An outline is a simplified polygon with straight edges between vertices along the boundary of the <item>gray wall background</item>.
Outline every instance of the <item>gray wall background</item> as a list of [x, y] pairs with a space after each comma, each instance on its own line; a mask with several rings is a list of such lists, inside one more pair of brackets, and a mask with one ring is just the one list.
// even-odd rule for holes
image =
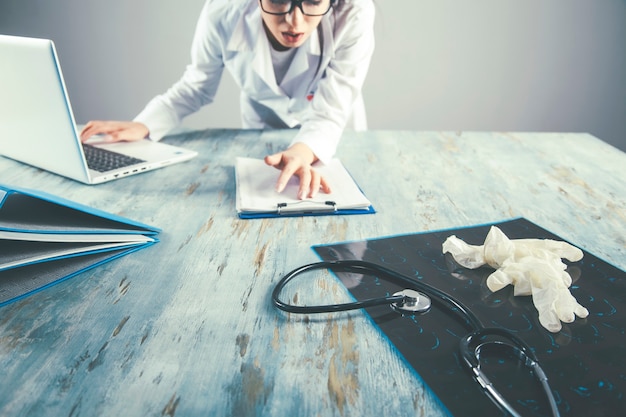
[[[626, 0], [376, 0], [378, 13], [376, 25], [377, 47], [364, 90], [370, 129], [588, 132], [626, 151]], [[0, 0], [0, 33], [51, 38], [56, 44], [78, 123], [94, 119], [129, 119], [135, 116], [150, 98], [163, 91], [178, 79], [188, 61], [190, 45], [197, 17], [205, 0], [109, 0], [102, 2], [83, 0]], [[217, 127], [239, 127], [238, 88], [226, 73], [214, 104], [187, 119], [184, 126], [194, 128]]]

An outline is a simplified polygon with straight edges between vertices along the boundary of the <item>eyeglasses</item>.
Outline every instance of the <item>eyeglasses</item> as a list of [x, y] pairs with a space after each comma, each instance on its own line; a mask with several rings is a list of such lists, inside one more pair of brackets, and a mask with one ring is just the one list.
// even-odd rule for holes
[[260, 2], [262, 10], [266, 13], [273, 15], [285, 15], [291, 13], [295, 7], [299, 7], [303, 15], [310, 16], [321, 16], [326, 14], [330, 9], [334, 0], [261, 0]]

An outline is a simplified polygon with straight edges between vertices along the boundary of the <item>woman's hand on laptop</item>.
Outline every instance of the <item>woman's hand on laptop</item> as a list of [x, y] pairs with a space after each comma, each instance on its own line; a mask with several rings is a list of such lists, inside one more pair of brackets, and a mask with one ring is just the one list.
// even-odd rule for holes
[[95, 135], [101, 135], [101, 140], [110, 142], [127, 141], [134, 141], [143, 139], [148, 137], [149, 133], [148, 127], [142, 123], [138, 122], [118, 121], [90, 121], [85, 125], [80, 134], [80, 138], [83, 143]]

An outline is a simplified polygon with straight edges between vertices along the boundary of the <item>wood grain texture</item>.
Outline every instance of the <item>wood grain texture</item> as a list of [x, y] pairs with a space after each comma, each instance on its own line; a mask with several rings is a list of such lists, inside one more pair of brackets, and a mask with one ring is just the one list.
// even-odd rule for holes
[[[287, 146], [295, 131], [205, 130], [171, 136], [163, 140], [197, 150], [201, 154], [189, 162], [97, 186], [84, 185], [5, 159], [0, 159], [1, 181], [6, 184], [39, 189], [162, 228], [159, 244], [107, 264], [0, 309], [0, 416], [54, 415], [59, 416], [121, 415], [126, 416], [373, 416], [386, 415], [433, 416], [447, 413], [369, 319], [359, 312], [337, 315], [291, 316], [276, 311], [270, 304], [270, 293], [281, 275], [297, 266], [317, 260], [309, 246], [486, 223], [523, 216], [622, 269], [626, 268], [626, 154], [587, 134], [530, 133], [372, 131], [364, 133], [346, 132], [337, 154], [378, 210], [376, 215], [239, 220], [235, 212], [234, 163], [237, 156], [261, 157]], [[349, 300], [346, 290], [328, 273], [320, 272], [287, 287], [284, 296], [300, 303], [323, 303]]]

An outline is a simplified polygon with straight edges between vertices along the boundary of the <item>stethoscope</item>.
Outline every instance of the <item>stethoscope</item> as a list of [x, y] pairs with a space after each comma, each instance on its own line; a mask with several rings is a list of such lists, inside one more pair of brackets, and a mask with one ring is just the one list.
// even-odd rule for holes
[[[511, 354], [522, 362], [527, 368], [531, 369], [535, 377], [540, 383], [549, 402], [553, 417], [560, 416], [554, 395], [548, 383], [548, 379], [531, 348], [521, 339], [504, 328], [486, 328], [474, 313], [450, 295], [434, 287], [411, 279], [395, 271], [374, 263], [358, 260], [339, 260], [308, 264], [295, 269], [283, 276], [274, 289], [272, 295], [272, 302], [277, 308], [286, 312], [302, 314], [314, 314], [346, 311], [382, 305], [389, 305], [400, 314], [418, 314], [425, 313], [431, 309], [432, 299], [460, 316], [472, 330], [469, 334], [461, 338], [459, 349], [463, 361], [483, 390], [502, 410], [515, 417], [522, 417], [493, 385], [481, 368], [480, 358], [490, 350]], [[304, 306], [290, 305], [278, 299], [286, 284], [301, 274], [320, 269], [327, 269], [333, 272], [348, 272], [374, 276], [409, 287], [390, 296], [340, 304]]]

